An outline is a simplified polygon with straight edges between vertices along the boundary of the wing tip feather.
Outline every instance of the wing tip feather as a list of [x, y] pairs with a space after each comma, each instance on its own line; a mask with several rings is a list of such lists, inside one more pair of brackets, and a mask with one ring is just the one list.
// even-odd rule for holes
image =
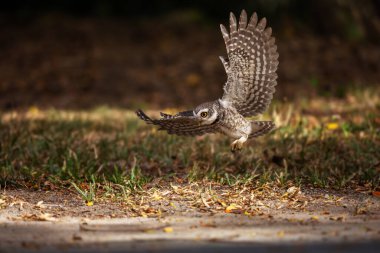
[[222, 33], [222, 35], [226, 44], [227, 44], [227, 43], [230, 38], [229, 34], [226, 28], [223, 24], [220, 24], [220, 28]]
[[233, 12], [230, 12], [230, 33], [236, 32], [237, 30], [237, 22], [236, 17]]
[[249, 30], [253, 31], [257, 24], [258, 18], [258, 16], [256, 12], [254, 12], [251, 16], [248, 25]]
[[244, 29], [246, 29], [247, 25], [247, 14], [245, 10], [243, 9], [241, 12], [239, 22], [239, 30]]
[[148, 116], [140, 109], [139, 109], [135, 111], [136, 115], [142, 120], [146, 122], [151, 123], [154, 121]]
[[258, 23], [256, 28], [260, 31], [263, 32], [267, 24], [267, 20], [264, 16], [259, 22], [260, 23]]

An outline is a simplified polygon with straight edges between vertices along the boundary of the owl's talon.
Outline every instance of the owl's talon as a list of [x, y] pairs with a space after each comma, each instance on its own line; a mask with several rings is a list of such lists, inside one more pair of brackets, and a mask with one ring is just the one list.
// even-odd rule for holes
[[243, 146], [243, 142], [241, 142], [238, 140], [234, 141], [231, 145], [231, 151], [234, 152], [239, 151], [241, 150]]

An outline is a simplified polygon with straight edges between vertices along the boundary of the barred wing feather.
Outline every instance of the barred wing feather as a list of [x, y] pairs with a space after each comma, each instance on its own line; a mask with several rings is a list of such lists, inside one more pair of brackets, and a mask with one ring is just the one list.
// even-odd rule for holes
[[222, 100], [231, 104], [237, 109], [239, 113], [246, 117], [255, 116], [262, 113], [266, 110], [272, 99], [275, 88], [277, 76], [276, 72], [278, 65], [278, 55], [274, 37], [272, 37], [272, 31], [270, 27], [266, 28], [266, 19], [264, 18], [259, 21], [255, 12], [247, 23], [247, 13], [243, 10], [241, 13], [239, 23], [233, 13], [230, 14], [230, 27], [229, 31], [221, 24], [221, 30], [227, 48], [228, 60], [220, 57], [227, 73], [227, 81], [224, 87], [224, 92]]
[[187, 116], [172, 115], [161, 113], [162, 118], [158, 119], [153, 119], [149, 117], [141, 110], [137, 110], [136, 113], [139, 118], [143, 120], [149, 124], [151, 124], [159, 126], [159, 130], [164, 130], [171, 134], [190, 136], [194, 136], [201, 135], [208, 133], [214, 133], [218, 131], [218, 126], [217, 121], [210, 125], [200, 125], [200, 123], [195, 117]]

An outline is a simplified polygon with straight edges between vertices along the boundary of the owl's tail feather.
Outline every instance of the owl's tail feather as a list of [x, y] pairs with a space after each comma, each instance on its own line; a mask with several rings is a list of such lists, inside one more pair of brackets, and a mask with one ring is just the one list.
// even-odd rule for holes
[[252, 132], [250, 133], [249, 138], [254, 138], [268, 133], [274, 129], [275, 129], [275, 124], [271, 121], [252, 121], [251, 124], [252, 128]]

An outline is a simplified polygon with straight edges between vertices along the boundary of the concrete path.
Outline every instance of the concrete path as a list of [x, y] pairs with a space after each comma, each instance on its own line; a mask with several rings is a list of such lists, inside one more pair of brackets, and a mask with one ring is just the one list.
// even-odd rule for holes
[[32, 251], [47, 252], [55, 251], [74, 252], [194, 252], [229, 252], [238, 250], [244, 252], [298, 252], [380, 252], [380, 219], [369, 219], [365, 220], [358, 218], [343, 222], [320, 218], [318, 220], [310, 219], [307, 213], [303, 218], [298, 214], [294, 217], [288, 215], [283, 220], [280, 216], [272, 220], [262, 217], [252, 217], [232, 214], [200, 215], [178, 216], [160, 219], [152, 218], [132, 218], [89, 220], [77, 218], [65, 218], [54, 221], [12, 221], [0, 217], [0, 252], [28, 252]]

